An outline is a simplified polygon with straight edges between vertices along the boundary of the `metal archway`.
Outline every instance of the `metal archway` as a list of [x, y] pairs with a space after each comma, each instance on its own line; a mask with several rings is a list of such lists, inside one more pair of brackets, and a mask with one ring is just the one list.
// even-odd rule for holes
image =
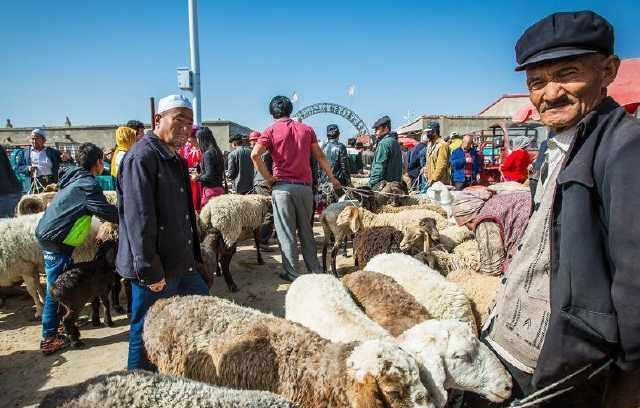
[[361, 135], [364, 134], [369, 134], [369, 129], [365, 123], [355, 112], [344, 106], [332, 103], [318, 103], [304, 107], [291, 116], [303, 120], [311, 116], [322, 113], [327, 113], [339, 115], [351, 123]]

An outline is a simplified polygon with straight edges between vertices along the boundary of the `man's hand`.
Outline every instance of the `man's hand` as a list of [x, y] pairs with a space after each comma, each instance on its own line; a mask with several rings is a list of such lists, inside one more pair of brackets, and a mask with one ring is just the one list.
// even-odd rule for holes
[[159, 292], [163, 290], [166, 285], [166, 282], [164, 278], [162, 280], [156, 283], [147, 286], [153, 292]]
[[279, 179], [273, 176], [271, 176], [266, 179], [265, 180], [265, 181], [269, 187], [272, 187], [278, 180]]
[[342, 185], [338, 179], [335, 176], [330, 179], [330, 180], [335, 190], [340, 190], [342, 189]]

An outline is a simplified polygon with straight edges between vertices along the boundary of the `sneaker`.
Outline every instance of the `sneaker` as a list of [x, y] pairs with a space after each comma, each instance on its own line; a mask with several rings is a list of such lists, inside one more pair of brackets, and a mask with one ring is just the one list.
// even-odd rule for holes
[[51, 337], [43, 338], [40, 343], [40, 349], [44, 355], [48, 355], [59, 351], [65, 348], [69, 345], [69, 341], [67, 337], [59, 334]]

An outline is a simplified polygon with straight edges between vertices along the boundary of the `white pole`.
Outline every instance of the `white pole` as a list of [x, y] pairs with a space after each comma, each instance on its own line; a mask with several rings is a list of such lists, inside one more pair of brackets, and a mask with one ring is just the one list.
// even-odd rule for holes
[[201, 124], [201, 103], [200, 80], [199, 47], [197, 12], [197, 0], [188, 0], [189, 16], [189, 30], [190, 52], [191, 69], [193, 77], [193, 91], [194, 124]]

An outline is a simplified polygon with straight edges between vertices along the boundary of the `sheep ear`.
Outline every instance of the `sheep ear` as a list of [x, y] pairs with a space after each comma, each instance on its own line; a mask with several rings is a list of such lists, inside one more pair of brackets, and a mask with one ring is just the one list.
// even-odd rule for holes
[[445, 388], [446, 374], [443, 361], [436, 349], [432, 350], [425, 350], [425, 352], [421, 353], [421, 362], [424, 367], [425, 368], [420, 370], [420, 377], [422, 382], [430, 393], [437, 407], [444, 407], [448, 398], [448, 393]]
[[355, 399], [353, 407], [356, 408], [384, 408], [385, 405], [382, 399], [382, 394], [375, 379], [371, 374], [367, 374], [363, 382], [357, 382], [355, 385]]
[[359, 209], [355, 207], [351, 207], [350, 212], [350, 228], [354, 233], [358, 231], [360, 226], [359, 219]]

